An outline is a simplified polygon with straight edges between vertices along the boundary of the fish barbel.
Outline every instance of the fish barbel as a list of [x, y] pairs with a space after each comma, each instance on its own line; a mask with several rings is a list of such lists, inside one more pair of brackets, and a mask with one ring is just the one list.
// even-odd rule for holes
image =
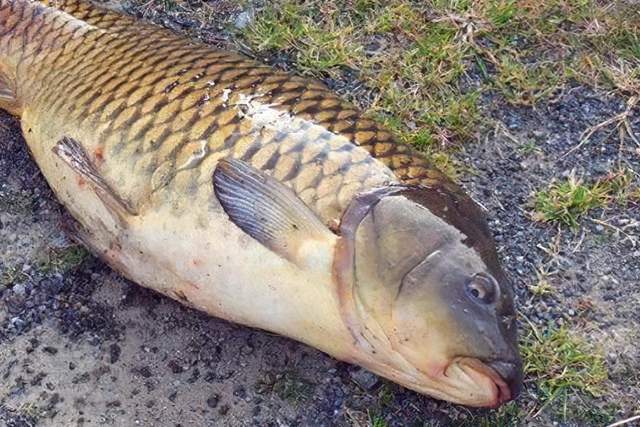
[[523, 375], [518, 353], [512, 290], [498, 262], [495, 247], [482, 212], [463, 191], [412, 149], [395, 141], [393, 135], [332, 93], [323, 84], [275, 70], [235, 53], [219, 50], [133, 18], [78, 0], [0, 0], [0, 107], [20, 117], [23, 134], [33, 156], [53, 191], [77, 222], [73, 235], [102, 259], [131, 280], [212, 315], [295, 338], [342, 360], [359, 364], [402, 385], [434, 397], [472, 406], [497, 406], [517, 396]]

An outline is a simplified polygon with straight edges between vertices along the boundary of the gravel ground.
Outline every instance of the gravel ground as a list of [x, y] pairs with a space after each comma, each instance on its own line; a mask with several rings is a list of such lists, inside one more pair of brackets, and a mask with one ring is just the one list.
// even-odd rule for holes
[[[0, 285], [0, 422], [9, 426], [52, 425], [364, 425], [377, 418], [391, 425], [432, 424], [455, 425], [489, 414], [433, 400], [405, 390], [356, 367], [339, 362], [315, 350], [287, 339], [211, 318], [129, 282], [89, 255], [79, 265], [46, 267], [46, 255], [70, 250], [63, 229], [65, 215], [29, 155], [15, 119], [0, 111], [0, 268], [5, 285]], [[612, 127], [599, 132], [579, 150], [563, 158], [584, 130], [624, 110], [623, 100], [577, 86], [537, 109], [512, 107], [488, 94], [482, 102], [488, 125], [479, 131], [479, 143], [468, 144], [458, 159], [472, 171], [463, 177], [463, 184], [487, 210], [506, 267], [514, 281], [520, 312], [534, 324], [543, 325], [552, 320], [574, 326], [605, 351], [610, 380], [608, 395], [591, 403], [596, 408], [615, 401], [615, 418], [633, 415], [640, 400], [640, 331], [640, 206], [597, 211], [574, 232], [531, 222], [527, 206], [533, 191], [575, 170], [577, 176], [598, 177], [622, 164], [640, 173], [640, 149], [628, 140], [621, 145]], [[197, 25], [198, 17], [173, 17], [146, 7], [146, 15], [167, 26], [182, 29], [211, 43], [226, 44], [226, 37], [217, 33], [219, 23], [234, 22], [240, 26], [251, 15], [220, 1], [226, 12], [206, 28]], [[557, 273], [550, 278], [556, 292], [545, 298], [534, 297], [528, 290], [541, 266], [551, 266]], [[529, 424], [548, 425], [555, 418], [551, 412], [543, 411]], [[519, 403], [526, 409], [536, 398], [528, 389]], [[348, 92], [358, 84], [347, 82], [327, 82]], [[634, 128], [640, 130], [640, 116], [632, 116]], [[286, 67], [285, 59], [273, 60]]]

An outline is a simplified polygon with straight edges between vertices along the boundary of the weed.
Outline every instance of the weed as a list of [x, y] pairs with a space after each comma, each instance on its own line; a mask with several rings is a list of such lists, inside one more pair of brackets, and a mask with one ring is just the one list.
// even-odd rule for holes
[[473, 416], [465, 420], [458, 425], [461, 427], [512, 427], [519, 426], [521, 420], [524, 416], [517, 403], [513, 402], [502, 406], [497, 410], [485, 415]]
[[592, 209], [605, 206], [608, 201], [608, 193], [607, 188], [597, 183], [591, 186], [585, 184], [573, 176], [564, 181], [552, 183], [548, 188], [538, 192], [535, 197], [535, 211], [533, 215], [534, 220], [548, 222], [557, 222], [574, 228], [578, 228], [578, 220]]
[[393, 390], [393, 385], [385, 383], [379, 388], [378, 394], [378, 400], [381, 406], [388, 406], [392, 405], [395, 399], [395, 394]]
[[549, 222], [555, 222], [569, 226], [577, 229], [579, 219], [593, 209], [617, 204], [623, 206], [630, 202], [635, 202], [637, 198], [638, 187], [634, 182], [634, 173], [629, 170], [614, 171], [590, 184], [586, 184], [572, 175], [565, 181], [552, 183], [549, 187], [540, 191], [535, 195], [533, 219], [538, 221]]
[[554, 287], [550, 284], [548, 276], [545, 272], [538, 271], [536, 272], [537, 278], [536, 283], [528, 287], [529, 291], [536, 297], [543, 297], [554, 293]]
[[87, 257], [88, 253], [84, 247], [78, 245], [74, 245], [63, 248], [48, 248], [40, 257], [38, 263], [38, 267], [41, 272], [45, 274], [52, 271], [62, 272], [66, 272], [78, 267]]
[[543, 408], [557, 399], [566, 400], [569, 394], [576, 393], [586, 393], [595, 397], [603, 394], [603, 384], [607, 379], [607, 371], [602, 354], [587, 344], [585, 340], [570, 332], [564, 327], [559, 328], [551, 326], [541, 332], [530, 323], [530, 329], [521, 340], [521, 349], [524, 361], [524, 368], [526, 375], [535, 380], [536, 386], [540, 393], [539, 402]]
[[630, 202], [634, 202], [640, 199], [637, 195], [640, 195], [640, 185], [634, 184], [634, 178], [635, 176], [631, 170], [627, 169], [622, 169], [620, 170], [610, 172], [607, 176], [602, 179], [602, 183], [608, 188], [608, 191], [615, 202], [621, 206], [625, 206]]
[[517, 148], [523, 153], [523, 154], [528, 155], [536, 153], [541, 153], [542, 151], [537, 145], [535, 141], [531, 140], [530, 140], [521, 144], [521, 146]]
[[486, 12], [487, 16], [492, 24], [497, 28], [503, 28], [510, 23], [512, 19], [516, 16], [518, 6], [515, 0], [509, 0], [507, 1], [502, 1], [490, 2]]
[[370, 427], [387, 427], [388, 424], [384, 417], [380, 415], [374, 414], [370, 411], [367, 411], [368, 419], [367, 426]]
[[41, 410], [35, 402], [25, 402], [19, 407], [19, 412], [30, 419], [30, 420], [34, 421], [35, 426], [38, 419], [39, 419], [41, 414]]
[[296, 372], [292, 371], [287, 371], [277, 374], [269, 373], [265, 374], [256, 384], [256, 390], [259, 394], [267, 392], [276, 394], [280, 399], [288, 401], [294, 404], [298, 404], [306, 401], [311, 398], [315, 387], [314, 383], [305, 379]]
[[505, 96], [507, 100], [514, 104], [519, 104], [530, 105], [535, 104], [541, 99], [547, 98], [559, 89], [564, 83], [562, 80], [562, 73], [558, 68], [558, 64], [540, 62], [529, 64], [522, 61], [510, 55], [503, 55], [499, 57], [498, 67], [498, 74], [496, 80], [497, 87]]
[[11, 285], [21, 278], [25, 276], [23, 272], [23, 265], [13, 265], [15, 266], [6, 267], [2, 269], [2, 274], [0, 274], [0, 287], [6, 287]]

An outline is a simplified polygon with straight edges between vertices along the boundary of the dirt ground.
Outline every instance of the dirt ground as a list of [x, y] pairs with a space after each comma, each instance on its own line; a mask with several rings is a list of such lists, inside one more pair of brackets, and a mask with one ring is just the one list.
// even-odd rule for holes
[[[476, 143], [467, 145], [456, 157], [469, 168], [460, 181], [487, 210], [503, 261], [517, 292], [521, 321], [543, 326], [551, 321], [572, 326], [604, 353], [609, 378], [603, 395], [586, 402], [592, 413], [560, 416], [557, 408], [536, 406], [536, 390], [529, 381], [517, 405], [527, 416], [514, 419], [432, 400], [385, 381], [361, 369], [337, 361], [309, 347], [278, 336], [213, 319], [127, 281], [98, 260], [72, 246], [62, 228], [64, 214], [28, 153], [16, 120], [0, 111], [0, 274], [0, 424], [10, 426], [123, 425], [160, 426], [219, 425], [490, 425], [499, 424], [558, 425], [601, 425], [640, 413], [640, 205], [596, 210], [576, 231], [531, 222], [529, 203], [533, 192], [549, 183], [552, 177], [567, 177], [573, 170], [578, 176], [599, 177], [620, 164], [640, 174], [640, 148], [630, 139], [619, 141], [613, 125], [603, 129], [578, 151], [562, 156], [576, 144], [584, 130], [625, 110], [624, 100], [575, 85], [554, 100], [534, 107], [514, 107], [487, 93], [481, 101], [482, 114], [487, 118]], [[556, 291], [548, 297], [534, 297], [528, 289], [537, 282], [540, 266], [552, 267], [550, 281]], [[158, 22], [194, 34], [200, 29], [152, 12], [151, 17]], [[224, 22], [242, 20], [242, 9], [231, 9]], [[640, 132], [640, 113], [631, 115], [631, 125]], [[220, 43], [219, 39], [206, 32], [205, 41]]]

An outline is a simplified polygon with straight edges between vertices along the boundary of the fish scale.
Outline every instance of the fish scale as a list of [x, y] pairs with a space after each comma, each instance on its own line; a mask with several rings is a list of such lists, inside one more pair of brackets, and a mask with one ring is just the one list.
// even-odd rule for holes
[[[216, 160], [224, 152], [264, 168], [290, 186], [325, 220], [339, 218], [355, 192], [396, 181], [454, 186], [405, 146], [395, 143], [391, 134], [372, 121], [358, 115], [352, 106], [339, 99], [321, 84], [282, 73], [233, 53], [214, 50], [182, 39], [165, 30], [139, 23], [134, 26], [131, 18], [106, 10], [97, 9], [76, 0], [50, 3], [88, 26], [83, 42], [72, 51], [52, 52], [36, 60], [25, 59], [31, 68], [32, 79], [24, 83], [26, 93], [32, 88], [34, 107], [65, 118], [82, 127], [97, 130], [92, 141], [80, 141], [90, 150], [101, 150], [107, 159], [99, 166], [107, 181], [118, 184], [125, 197], [142, 206], [160, 187], [172, 191], [193, 191], [207, 185]], [[313, 126], [293, 138], [287, 129], [255, 129], [237, 104], [241, 97], [291, 116], [294, 121], [309, 121]], [[53, 19], [25, 18], [24, 28], [40, 32], [37, 41], [45, 45], [50, 37], [60, 38], [59, 45], [73, 38], [82, 26], [76, 24], [72, 30], [58, 22], [65, 20], [57, 16]], [[338, 179], [302, 161], [299, 151], [313, 138], [324, 147], [321, 151], [325, 159], [342, 162], [335, 173], [343, 175]], [[193, 156], [193, 142], [208, 140], [204, 157], [190, 162], [190, 168], [180, 168], [179, 160]], [[264, 146], [285, 143], [289, 137], [297, 140], [292, 151], [272, 150], [269, 160], [264, 162]], [[373, 156], [366, 159], [368, 173], [363, 173], [352, 158], [358, 150], [360, 146]], [[337, 150], [352, 154], [328, 156], [327, 152]], [[211, 196], [210, 188], [202, 188], [206, 195]]]

